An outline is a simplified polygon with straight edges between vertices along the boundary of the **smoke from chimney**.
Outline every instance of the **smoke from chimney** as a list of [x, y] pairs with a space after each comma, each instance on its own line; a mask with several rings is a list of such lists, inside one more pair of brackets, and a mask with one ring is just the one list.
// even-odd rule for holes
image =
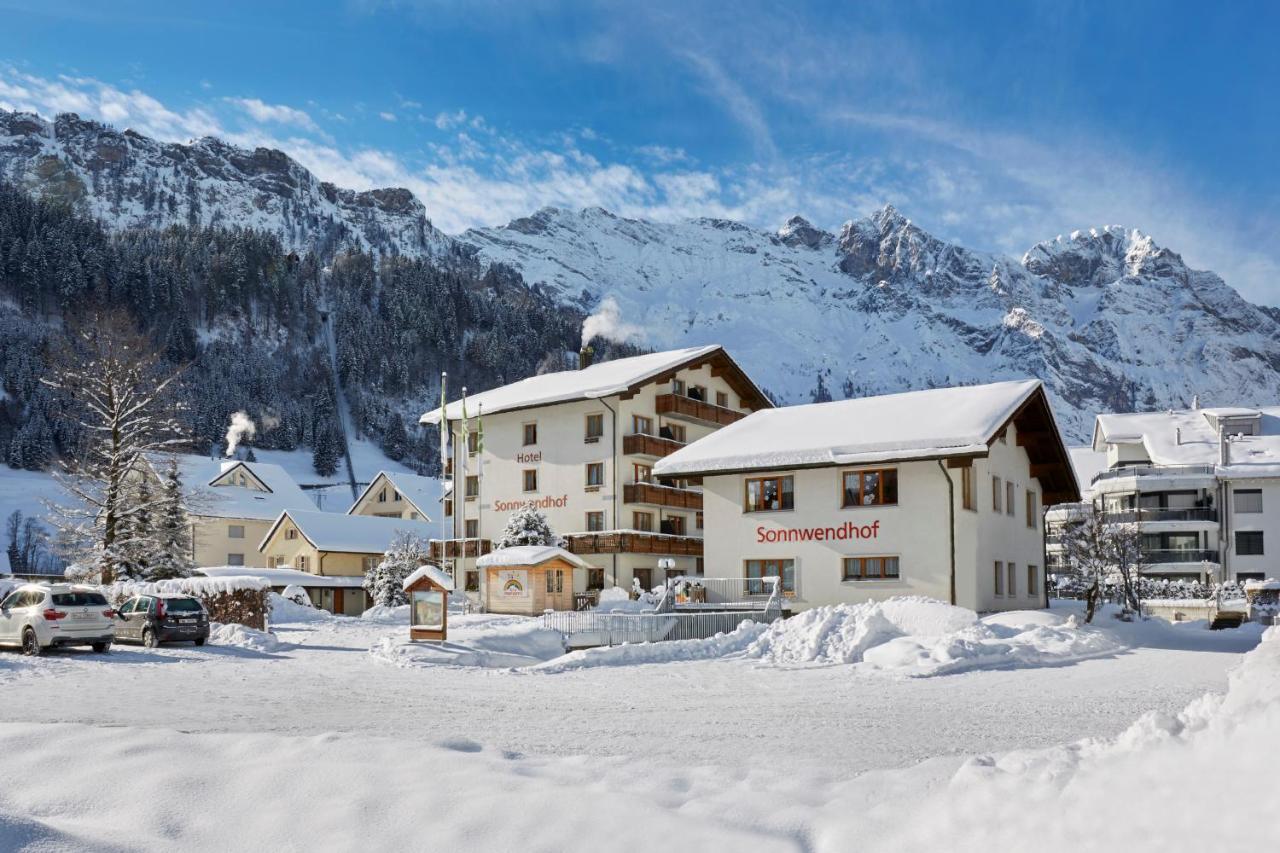
[[231, 421], [225, 436], [226, 446], [225, 457], [232, 457], [239, 443], [245, 439], [253, 436], [256, 432], [255, 424], [244, 411], [237, 411], [231, 415]]
[[591, 340], [597, 337], [620, 343], [642, 336], [642, 328], [625, 323], [621, 320], [621, 310], [614, 297], [605, 297], [595, 312], [583, 321], [581, 347], [586, 350]]

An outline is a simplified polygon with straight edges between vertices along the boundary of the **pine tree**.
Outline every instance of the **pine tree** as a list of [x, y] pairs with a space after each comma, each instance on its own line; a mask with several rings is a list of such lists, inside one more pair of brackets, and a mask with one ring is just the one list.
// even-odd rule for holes
[[408, 598], [403, 589], [403, 582], [429, 559], [429, 546], [426, 540], [406, 531], [399, 531], [395, 536], [382, 561], [368, 570], [362, 585], [374, 605], [393, 607], [408, 603]]
[[564, 540], [555, 534], [550, 526], [545, 514], [532, 505], [527, 505], [510, 515], [506, 527], [494, 544], [495, 549], [527, 545], [544, 545], [564, 547]]
[[338, 442], [330, 422], [317, 423], [316, 433], [313, 439], [313, 468], [319, 475], [327, 477], [332, 475], [336, 472], [339, 453], [338, 448]]
[[387, 423], [383, 433], [382, 446], [384, 453], [392, 460], [399, 461], [404, 458], [409, 449], [409, 443], [402, 416], [398, 412], [392, 414]]
[[156, 580], [190, 576], [194, 564], [192, 558], [192, 540], [180, 472], [176, 458], [170, 457], [162, 476], [162, 490], [156, 515], [155, 539], [158, 547], [156, 557], [151, 567], [149, 579]]

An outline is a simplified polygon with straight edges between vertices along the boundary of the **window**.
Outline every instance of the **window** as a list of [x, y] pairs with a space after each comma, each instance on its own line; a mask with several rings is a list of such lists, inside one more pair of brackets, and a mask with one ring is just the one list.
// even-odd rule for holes
[[377, 498], [377, 502], [381, 503], [385, 503], [387, 499], [387, 492], [385, 488], [384, 488], [379, 491]]
[[661, 524], [662, 532], [669, 535], [682, 536], [686, 534], [685, 519], [683, 516], [670, 516], [662, 520]]
[[715, 403], [718, 407], [725, 408], [729, 408], [729, 398], [727, 393], [722, 391], [717, 391], [715, 395]]
[[844, 472], [843, 477], [842, 507], [874, 505], [897, 505], [897, 469], [875, 469], [870, 470]]
[[1016, 589], [1017, 587], [1016, 579], [1017, 579], [1015, 563], [1011, 562], [1007, 564], [1007, 576], [1008, 580], [1007, 589], [1007, 594], [1011, 599], [1017, 595]]
[[287, 566], [287, 558], [281, 555], [272, 555], [267, 558], [267, 564], [268, 568], [281, 568]]
[[479, 479], [478, 475], [467, 475], [465, 479], [465, 499], [470, 500], [474, 499], [478, 496], [479, 488]]
[[633, 512], [633, 529], [638, 531], [649, 532], [653, 532], [653, 516], [651, 512], [638, 512]]
[[697, 530], [702, 530], [704, 526], [704, 519], [703, 512], [700, 511], [695, 514], [695, 526]]
[[794, 485], [792, 476], [765, 478], [750, 478], [745, 481], [745, 501], [744, 508], [746, 512], [780, 511], [794, 509]]
[[362, 557], [362, 567], [363, 571], [366, 575], [380, 564], [381, 558], [372, 555]]
[[653, 586], [652, 577], [652, 568], [637, 568], [633, 570], [633, 577], [638, 581], [642, 590], [651, 591]]
[[604, 473], [604, 464], [600, 462], [588, 463], [585, 468], [586, 478], [586, 486], [589, 488], [599, 488], [603, 485]]
[[523, 446], [537, 445], [537, 426], [536, 422], [532, 422], [523, 424]]
[[964, 509], [972, 510], [976, 510], [976, 484], [973, 463], [961, 469], [961, 480], [962, 504]]
[[604, 418], [603, 413], [593, 413], [586, 415], [584, 441], [587, 443], [597, 443], [603, 434], [603, 422]]
[[994, 594], [998, 597], [1002, 597], [1004, 593], [1004, 567], [1002, 561], [998, 560], [994, 562]]
[[652, 469], [650, 466], [635, 464], [633, 467], [633, 479], [635, 483], [652, 483]]
[[794, 595], [796, 588], [796, 578], [793, 559], [761, 559], [744, 561], [744, 574], [747, 584], [747, 593], [759, 595], [769, 593], [771, 585], [763, 583], [763, 577], [781, 577], [781, 592]]
[[523, 492], [535, 492], [538, 488], [538, 473], [537, 469], [527, 469], [522, 472]]
[[1025, 494], [1026, 514], [1026, 524], [1028, 528], [1036, 529], [1037, 525], [1036, 493], [1028, 489]]
[[235, 539], [245, 539], [245, 527], [242, 525], [228, 525], [228, 538]]
[[1007, 515], [1012, 516], [1015, 514], [1015, 487], [1014, 482], [1006, 482], [1006, 494], [1005, 507]]
[[604, 511], [593, 511], [586, 513], [586, 530], [589, 532], [599, 532], [604, 530]]
[[992, 481], [992, 510], [998, 513], [1002, 511], [1002, 501], [1003, 491], [1001, 478], [993, 476]]
[[594, 592], [604, 589], [604, 568], [589, 568], [587, 571], [587, 592]]
[[399, 502], [401, 499], [401, 497], [397, 490], [393, 490], [391, 500], [394, 502]]
[[688, 398], [700, 401], [707, 401], [707, 390], [705, 386], [697, 385], [689, 386], [688, 393]]
[[686, 429], [683, 425], [673, 424], [663, 425], [660, 429], [660, 436], [675, 441], [682, 443], [686, 443], [687, 439]]
[[478, 538], [478, 519], [466, 519], [464, 522], [464, 534], [465, 538], [472, 539]]
[[476, 455], [478, 447], [479, 434], [475, 432], [469, 432], [467, 438], [467, 449], [468, 455]]
[[1264, 554], [1264, 536], [1262, 531], [1237, 531], [1235, 535], [1236, 539], [1236, 551], [1239, 556], [1260, 556]]
[[227, 566], [244, 566], [245, 562], [244, 553], [227, 553]]
[[653, 435], [653, 421], [650, 417], [639, 415], [633, 415], [633, 426], [632, 430], [633, 434]]
[[546, 573], [546, 592], [550, 594], [559, 593], [563, 593], [563, 588], [564, 570], [552, 570], [548, 569]]
[[1037, 566], [1028, 564], [1026, 576], [1027, 578], [1027, 596], [1033, 598], [1038, 595], [1039, 573]]
[[445, 499], [444, 504], [444, 515], [447, 517], [452, 517], [453, 513], [453, 499]]
[[683, 380], [677, 379], [672, 379], [672, 393], [679, 395], [685, 395], [685, 384]]
[[471, 592], [478, 592], [480, 584], [479, 579], [479, 571], [475, 570], [470, 570], [465, 572], [465, 586], [464, 591]]
[[895, 556], [884, 557], [846, 557], [843, 561], [843, 580], [848, 581], [899, 579], [899, 558]]
[[295, 558], [295, 567], [302, 571], [309, 571], [309, 557], [300, 555]]
[[290, 527], [286, 529], [285, 536], [286, 540], [296, 540], [298, 537], [298, 531], [295, 527]]
[[1263, 513], [1262, 494], [1261, 489], [1247, 490], [1236, 489], [1234, 493], [1234, 512], [1239, 513]]

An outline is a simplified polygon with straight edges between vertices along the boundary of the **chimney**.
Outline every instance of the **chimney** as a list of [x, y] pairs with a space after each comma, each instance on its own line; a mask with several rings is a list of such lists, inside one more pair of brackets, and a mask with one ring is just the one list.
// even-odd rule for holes
[[1221, 466], [1226, 466], [1230, 464], [1229, 438], [1220, 424], [1218, 429], [1219, 447], [1219, 459], [1218, 464]]
[[592, 363], [594, 354], [594, 350], [589, 345], [585, 345], [580, 349], [578, 357], [578, 367], [580, 370], [589, 367]]

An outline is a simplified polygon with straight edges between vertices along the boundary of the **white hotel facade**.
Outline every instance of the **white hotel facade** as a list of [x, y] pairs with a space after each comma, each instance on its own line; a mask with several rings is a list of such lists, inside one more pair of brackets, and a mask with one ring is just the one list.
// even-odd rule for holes
[[1043, 507], [1080, 500], [1077, 484], [1041, 382], [1029, 380], [931, 390], [760, 411], [658, 461], [654, 474], [702, 484], [706, 538], [704, 564], [706, 577], [749, 579], [779, 575], [792, 609], [881, 599], [896, 595], [925, 595], [982, 612], [1046, 606]]
[[[582, 365], [580, 369], [540, 375], [466, 398], [470, 448], [461, 440], [462, 401], [448, 403], [444, 421], [451, 438], [448, 471], [454, 486], [444, 505], [443, 535], [433, 543], [433, 557], [450, 567], [468, 593], [479, 594], [480, 575], [474, 561], [488, 551], [514, 511], [530, 502], [545, 512], [554, 532], [567, 538], [568, 548], [589, 565], [574, 570], [573, 591], [588, 592], [609, 586], [630, 587], [634, 578], [649, 589], [670, 574], [698, 574], [703, 566], [703, 493], [680, 479], [659, 484], [653, 468], [660, 459], [772, 404], [720, 346], [705, 346]], [[423, 414], [422, 424], [440, 424], [439, 409]], [[483, 452], [477, 453], [476, 429], [483, 418]]]

